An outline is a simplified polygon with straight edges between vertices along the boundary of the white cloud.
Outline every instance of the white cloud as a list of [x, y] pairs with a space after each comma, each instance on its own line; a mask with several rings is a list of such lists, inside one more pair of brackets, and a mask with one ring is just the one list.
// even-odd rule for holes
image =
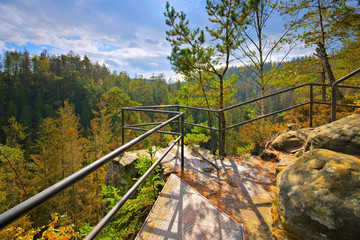
[[16, 44], [19, 50], [23, 50], [27, 46], [38, 50], [29, 53], [36, 54], [44, 48], [50, 48], [50, 53], [57, 54], [65, 54], [71, 50], [80, 55], [86, 54], [94, 61], [101, 63], [113, 63], [108, 65], [112, 70], [127, 71], [131, 74], [138, 73], [147, 77], [160, 69], [175, 74], [170, 70], [170, 65], [166, 57], [170, 52], [170, 48], [165, 39], [165, 27], [163, 14], [165, 3], [161, 1], [144, 1], [140, 7], [138, 1], [112, 1], [108, 3], [78, 0], [73, 3], [66, 3], [55, 1], [36, 0], [36, 1], [15, 0], [10, 2], [0, 4], [0, 49], [8, 51], [7, 44]]
[[0, 49], [8, 50], [6, 48], [6, 43], [4, 41], [0, 40]]

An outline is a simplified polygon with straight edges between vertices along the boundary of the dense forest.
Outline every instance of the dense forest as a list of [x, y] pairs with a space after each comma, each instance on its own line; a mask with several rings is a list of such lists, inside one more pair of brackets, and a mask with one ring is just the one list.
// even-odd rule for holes
[[[205, 34], [197, 29], [192, 32], [184, 16], [167, 4], [165, 16], [170, 30], [166, 33], [173, 50], [169, 58], [175, 71], [184, 75], [183, 81], [168, 83], [164, 74], [154, 75], [149, 80], [140, 75], [132, 78], [125, 72], [111, 72], [106, 65], [92, 62], [88, 56], [80, 56], [71, 51], [67, 54], [53, 55], [45, 50], [39, 55], [32, 55], [27, 51], [7, 51], [0, 58], [0, 211], [3, 212], [41, 191], [99, 158], [119, 146], [121, 142], [121, 107], [130, 106], [175, 104], [215, 109], [219, 109], [283, 89], [309, 82], [331, 83], [360, 67], [360, 38], [358, 9], [330, 3], [321, 7], [335, 10], [323, 12], [324, 28], [312, 34], [314, 30], [306, 21], [318, 21], [316, 10], [312, 15], [304, 16], [300, 26], [286, 31], [284, 38], [278, 39], [271, 51], [296, 40], [314, 47], [314, 54], [310, 56], [272, 61], [265, 49], [255, 45], [267, 37], [258, 35], [258, 40], [240, 41], [236, 34], [228, 39], [221, 35], [227, 30], [234, 32], [246, 24], [260, 31], [265, 25], [252, 20], [262, 14], [264, 20], [270, 12], [268, 8], [275, 8], [283, 14], [291, 14], [305, 6], [298, 5], [298, 1], [289, 7], [271, 5], [266, 1], [248, 12], [237, 9], [236, 19], [244, 19], [248, 17], [250, 21], [236, 22], [232, 16], [225, 16], [223, 10], [228, 5], [208, 1], [208, 13], [212, 23], [217, 24], [219, 31], [207, 28], [208, 34], [219, 43], [213, 46], [205, 45]], [[101, 218], [105, 211], [104, 202], [111, 206], [126, 192], [126, 188], [117, 189], [104, 185], [107, 167], [104, 167], [0, 232], [1, 239], [21, 238], [32, 239], [83, 237]], [[287, 123], [296, 123], [302, 126], [308, 126], [308, 106], [289, 111], [273, 118], [245, 125], [227, 132], [225, 138], [227, 154], [238, 155], [247, 153], [264, 144], [266, 138], [285, 128]], [[119, 238], [133, 237], [146, 212], [150, 207], [164, 181], [157, 170], [139, 191], [138, 195], [131, 199], [132, 211], [144, 213], [132, 216], [128, 206], [120, 213], [128, 217], [113, 222], [110, 227], [104, 230], [108, 236], [113, 236], [116, 228], [123, 230]], [[308, 89], [293, 91], [229, 111], [222, 118], [224, 127], [309, 100]], [[199, 144], [216, 152], [216, 137], [209, 130], [186, 126], [186, 144]], [[186, 121], [215, 127], [219, 125], [216, 115], [186, 110]], [[126, 121], [133, 124], [142, 122], [163, 121], [167, 114], [128, 114]], [[360, 105], [360, 92], [352, 89], [342, 89], [340, 99], [343, 103]], [[330, 110], [328, 105], [316, 105], [314, 123], [319, 125], [329, 121]], [[165, 145], [172, 139], [167, 136], [157, 135], [137, 146], [152, 151], [151, 145]], [[316, 101], [330, 101], [329, 88], [315, 87], [314, 94]], [[153, 159], [145, 158], [136, 165], [139, 174], [145, 171]], [[352, 114], [356, 108], [339, 108], [340, 116]], [[359, 86], [360, 77], [353, 77], [345, 84]], [[126, 131], [127, 141], [140, 133]], [[219, 20], [217, 14], [223, 18], [232, 20], [234, 26]], [[227, 55], [238, 62], [221, 62]], [[290, 30], [297, 33], [306, 28], [301, 36], [290, 35]], [[259, 52], [248, 52], [251, 42]], [[130, 185], [135, 179], [124, 176]], [[247, 55], [247, 61], [241, 58], [239, 52]], [[330, 14], [339, 14], [337, 19]], [[254, 37], [246, 34], [241, 37]]]

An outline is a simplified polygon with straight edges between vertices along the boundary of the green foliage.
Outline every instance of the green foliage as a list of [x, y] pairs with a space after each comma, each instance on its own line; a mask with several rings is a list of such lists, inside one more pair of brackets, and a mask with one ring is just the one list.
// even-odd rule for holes
[[281, 1], [280, 8], [283, 14], [287, 14], [292, 17], [292, 21], [289, 24], [295, 23], [296, 30], [293, 34], [302, 39], [305, 44], [310, 45], [315, 44], [322, 41], [324, 45], [332, 43], [336, 40], [340, 40], [352, 37], [358, 28], [355, 23], [358, 21], [359, 10], [355, 7], [347, 5], [346, 1], [341, 0], [339, 1], [313, 0], [299, 0], [291, 2], [285, 1]]
[[[210, 134], [210, 130], [195, 126], [191, 129], [191, 133], [187, 133], [185, 136], [184, 141], [185, 144], [190, 146], [193, 145], [200, 145], [201, 142], [202, 144], [206, 143], [210, 140], [211, 136]], [[207, 126], [207, 122], [205, 122], [199, 125]]]
[[239, 128], [237, 135], [237, 145], [241, 147], [237, 147], [237, 153], [240, 154], [249, 153], [249, 151], [257, 155], [261, 153], [265, 147], [266, 144], [270, 139], [272, 137], [279, 132], [287, 129], [285, 122], [280, 123], [276, 121], [276, 117], [272, 119], [266, 119], [262, 121], [258, 121], [247, 124]]
[[26, 139], [30, 134], [26, 133], [25, 132], [27, 128], [28, 127], [25, 127], [21, 124], [17, 122], [15, 117], [13, 115], [12, 117], [8, 119], [9, 126], [3, 126], [3, 129], [7, 136], [6, 137], [6, 145], [10, 147], [17, 148], [21, 148], [22, 145], [20, 143]]
[[[146, 179], [144, 183], [140, 186], [136, 192], [123, 206], [118, 212], [113, 219], [101, 232], [98, 237], [98, 239], [133, 239], [136, 235], [160, 192], [165, 182], [161, 174], [161, 169], [158, 165], [151, 174]], [[111, 186], [104, 186], [102, 194], [103, 196], [103, 200], [107, 206], [107, 210], [110, 210], [119, 201], [129, 188], [130, 184], [119, 189]], [[138, 180], [150, 167], [154, 163], [155, 159], [148, 158], [147, 156], [139, 156], [136, 166], [138, 170], [139, 177], [134, 178], [134, 180]], [[83, 237], [93, 229], [86, 223], [81, 229]], [[154, 149], [149, 149], [150, 152], [154, 153]], [[124, 178], [130, 178], [128, 176]]]
[[[224, 85], [225, 75], [229, 67], [231, 55], [239, 46], [242, 39], [239, 39], [239, 35], [249, 13], [249, 5], [244, 1], [209, 1], [206, 2], [206, 10], [209, 17], [209, 26], [205, 27], [205, 31], [198, 28], [194, 30], [190, 30], [190, 25], [184, 12], [177, 12], [168, 2], [166, 5], [166, 11], [164, 14], [166, 18], [166, 23], [171, 29], [166, 31], [167, 39], [173, 47], [169, 59], [175, 71], [179, 72], [188, 78], [196, 78], [195, 82], [202, 88], [203, 94], [207, 91], [203, 88], [207, 85], [208, 79], [218, 82], [218, 92], [217, 99], [218, 103], [217, 107], [222, 109], [225, 105], [224, 100]], [[207, 32], [209, 39], [206, 41], [205, 32]], [[203, 78], [205, 74], [205, 81]]]
[[[140, 106], [140, 104], [136, 102], [131, 100], [129, 96], [125, 93], [118, 87], [115, 87], [104, 93], [102, 97], [103, 97], [106, 103], [105, 113], [110, 115], [111, 118], [114, 126], [115, 137], [120, 135], [119, 133], [121, 129], [121, 109], [122, 107], [131, 106], [135, 107], [136, 106]], [[138, 112], [130, 111], [132, 112], [128, 112], [126, 124], [135, 124], [140, 122], [140, 116]]]

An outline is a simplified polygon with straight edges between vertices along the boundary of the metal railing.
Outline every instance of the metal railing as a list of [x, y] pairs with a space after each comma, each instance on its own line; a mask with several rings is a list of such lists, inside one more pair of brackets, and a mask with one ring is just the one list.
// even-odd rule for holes
[[[303, 106], [309, 105], [309, 127], [313, 127], [313, 110], [314, 104], [331, 105], [331, 121], [336, 121], [336, 106], [360, 108], [360, 106], [356, 105], [338, 104], [336, 101], [336, 97], [335, 92], [337, 88], [347, 88], [360, 89], [358, 86], [338, 85], [342, 82], [360, 73], [360, 68], [331, 84], [313, 83], [308, 83], [300, 85], [283, 90], [234, 105], [218, 110], [204, 108], [184, 106], [182, 105], [170, 105], [148, 106], [144, 106], [129, 108], [123, 108], [123, 111], [129, 110], [144, 111], [149, 111], [149, 109], [160, 109], [169, 108], [167, 109], [176, 108], [178, 112], [182, 109], [189, 109], [215, 113], [218, 117], [218, 129], [211, 126], [205, 126], [188, 122], [184, 122], [185, 125], [194, 126], [218, 132], [219, 139], [218, 144], [219, 155], [225, 155], [225, 140], [221, 138], [223, 132], [225, 132], [230, 129], [244, 125], [249, 123], [285, 112]], [[223, 116], [226, 111], [248, 105], [255, 102], [285, 93], [307, 87], [309, 87], [309, 101], [308, 101], [294, 105], [260, 116], [228, 126], [222, 127], [221, 122], [221, 116]], [[314, 96], [314, 86], [331, 87], [331, 102], [315, 101]], [[139, 130], [146, 130], [137, 127], [158, 123], [156, 123], [125, 125], [123, 117], [122, 122], [122, 134], [124, 137], [124, 129]], [[168, 113], [172, 111], [164, 111], [164, 113]], [[124, 111], [122, 116], [125, 116]]]
[[[313, 104], [322, 104], [331, 105], [332, 113], [332, 121], [336, 120], [336, 106], [354, 107], [359, 108], [360, 106], [355, 105], [337, 104], [334, 93], [337, 88], [349, 88], [360, 89], [360, 87], [339, 85], [338, 84], [359, 73], [359, 69], [332, 84], [333, 85], [325, 84], [309, 83], [301, 85], [284, 90], [218, 110], [177, 105], [130, 107], [122, 108], [122, 146], [71, 175], [36, 195], [0, 215], [0, 229], [3, 228], [59, 193], [82, 179], [143, 140], [155, 133], [171, 134], [178, 136], [168, 149], [162, 155], [147, 171], [131, 188], [95, 227], [85, 239], [93, 239], [106, 225], [117, 212], [131, 196], [146, 178], [178, 142], [181, 146], [180, 156], [181, 162], [181, 171], [184, 171], [184, 125], [195, 126], [218, 132], [219, 136], [224, 132], [228, 130], [242, 125], [278, 114], [302, 106], [309, 105], [309, 125], [312, 126], [313, 116]], [[220, 116], [225, 112], [258, 101], [287, 92], [306, 87], [309, 86], [309, 101], [282, 109], [251, 119], [222, 128]], [[158, 113], [176, 115], [163, 122], [127, 125], [125, 125], [125, 111], [134, 111]], [[218, 117], [218, 129], [211, 126], [205, 126], [193, 123], [184, 122], [184, 113], [179, 110], [184, 109], [196, 110], [215, 113]], [[313, 90], [313, 86], [323, 86], [332, 88], [332, 102], [328, 102], [314, 101]], [[145, 131], [145, 133], [125, 144], [125, 129]], [[178, 125], [178, 132], [168, 131], [161, 131], [160, 129], [174, 122]], [[225, 154], [224, 149], [225, 147], [220, 140], [218, 145], [220, 155]], [[176, 111], [158, 110], [160, 108], [176, 108]], [[153, 129], [145, 129], [144, 126], [155, 126]]]
[[[331, 112], [331, 121], [335, 121], [336, 119], [336, 106], [340, 104], [337, 104], [336, 101], [336, 91], [338, 87], [354, 88], [359, 89], [359, 87], [353, 86], [338, 86], [340, 83], [360, 73], [360, 68], [356, 70], [342, 78], [338, 80], [332, 84], [332, 88], [331, 93], [332, 93]], [[349, 106], [352, 107], [357, 107], [355, 106]], [[345, 105], [340, 105], [343, 106]]]
[[[108, 154], [85, 167], [36, 195], [21, 203], [0, 215], [0, 229], [3, 228], [51, 198], [60, 192], [79, 181], [129, 149], [155, 133], [160, 132], [160, 129], [171, 123], [176, 121], [179, 125], [178, 129], [181, 131], [168, 133], [179, 136], [171, 145], [162, 155], [147, 171], [131, 188], [95, 227], [85, 239], [93, 239], [106, 225], [116, 213], [131, 196], [146, 178], [178, 142], [181, 146], [180, 158], [181, 164], [181, 172], [184, 168], [184, 135], [183, 131], [184, 121], [184, 117], [182, 112], [173, 111], [170, 113], [176, 115], [159, 124], [145, 133], [125, 144]], [[163, 112], [161, 111], [151, 110], [157, 112]]]

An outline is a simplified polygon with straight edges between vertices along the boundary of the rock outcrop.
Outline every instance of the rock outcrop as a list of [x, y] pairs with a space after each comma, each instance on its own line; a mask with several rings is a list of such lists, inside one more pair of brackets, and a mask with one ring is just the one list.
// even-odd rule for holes
[[360, 155], [360, 115], [353, 115], [325, 125], [316, 128], [310, 133], [305, 146], [305, 151], [308, 151], [312, 149], [327, 149], [348, 154]]
[[307, 139], [309, 134], [311, 133], [313, 129], [312, 128], [308, 128], [308, 129], [297, 130], [293, 131], [289, 131], [281, 134], [272, 141], [271, 146], [276, 150], [280, 151], [284, 151], [288, 153], [290, 153], [303, 147], [303, 146]]
[[302, 239], [360, 239], [360, 159], [352, 156], [323, 149], [315, 149], [305, 153], [293, 164], [284, 169], [278, 176], [277, 186], [279, 215], [284, 227], [297, 238]]
[[146, 150], [139, 150], [141, 151], [131, 152], [126, 152], [121, 156], [120, 157], [115, 159], [109, 163], [109, 168], [106, 175], [105, 182], [106, 185], [111, 185], [111, 186], [119, 188], [128, 184], [124, 179], [123, 174], [125, 172], [135, 177], [137, 173], [137, 169], [135, 168], [136, 164], [136, 160], [139, 158], [137, 154], [146, 154]]

